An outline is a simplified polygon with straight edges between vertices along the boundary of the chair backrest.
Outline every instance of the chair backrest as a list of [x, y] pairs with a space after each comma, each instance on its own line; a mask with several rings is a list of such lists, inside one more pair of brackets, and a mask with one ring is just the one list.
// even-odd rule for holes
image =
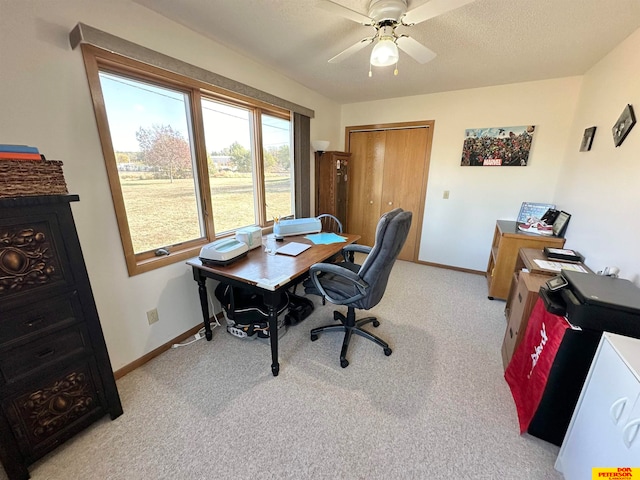
[[322, 231], [325, 232], [342, 233], [343, 228], [341, 223], [338, 218], [333, 215], [329, 214], [322, 214], [317, 216], [321, 223], [322, 227]]
[[378, 304], [384, 293], [392, 267], [407, 238], [412, 219], [412, 213], [398, 208], [384, 214], [380, 219], [377, 226], [374, 246], [357, 273], [363, 280], [369, 284], [369, 292], [365, 297], [353, 304], [354, 308], [369, 309]]

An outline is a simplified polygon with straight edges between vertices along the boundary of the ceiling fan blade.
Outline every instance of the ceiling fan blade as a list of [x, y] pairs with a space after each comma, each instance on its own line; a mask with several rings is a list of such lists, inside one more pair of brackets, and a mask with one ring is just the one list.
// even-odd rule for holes
[[465, 5], [476, 0], [431, 0], [407, 12], [402, 21], [404, 24], [411, 25], [419, 23], [438, 16]]
[[318, 3], [318, 7], [326, 11], [343, 17], [358, 23], [365, 25], [372, 25], [372, 20], [367, 16], [343, 6], [330, 0], [323, 0]]
[[397, 46], [419, 63], [423, 64], [432, 60], [436, 57], [436, 53], [431, 50], [409, 36], [403, 35], [396, 40]]
[[374, 39], [374, 37], [369, 37], [363, 39], [357, 43], [346, 49], [340, 53], [328, 60], [329, 63], [338, 63], [342, 61], [352, 55], [364, 48], [371, 43]]

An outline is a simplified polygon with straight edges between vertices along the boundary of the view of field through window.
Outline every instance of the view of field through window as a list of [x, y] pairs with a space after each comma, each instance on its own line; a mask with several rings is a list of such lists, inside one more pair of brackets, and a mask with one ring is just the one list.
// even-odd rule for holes
[[[189, 107], [189, 94], [111, 73], [101, 72], [100, 79], [134, 253], [139, 253], [200, 238], [205, 235], [199, 192]], [[204, 126], [215, 235], [246, 226], [257, 224], [255, 154], [252, 150], [253, 135], [250, 110], [204, 98], [201, 105]], [[273, 116], [261, 115], [263, 167], [267, 219], [290, 214], [292, 210], [292, 180], [290, 164], [290, 121]]]

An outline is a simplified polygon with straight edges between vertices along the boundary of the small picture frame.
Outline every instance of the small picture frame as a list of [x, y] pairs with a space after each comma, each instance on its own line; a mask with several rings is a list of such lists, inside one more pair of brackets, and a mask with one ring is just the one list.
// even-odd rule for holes
[[615, 147], [619, 147], [623, 142], [635, 124], [636, 120], [632, 105], [628, 104], [614, 125], [612, 131]]
[[559, 237], [563, 237], [567, 227], [569, 221], [571, 217], [571, 215], [564, 211], [561, 211], [558, 215], [552, 227], [553, 235]]
[[596, 130], [595, 126], [585, 129], [584, 133], [580, 147], [581, 152], [589, 151], [591, 148]]

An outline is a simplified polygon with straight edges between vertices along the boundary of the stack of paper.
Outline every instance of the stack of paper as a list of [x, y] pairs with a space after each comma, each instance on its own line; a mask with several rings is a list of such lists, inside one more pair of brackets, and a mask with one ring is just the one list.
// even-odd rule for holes
[[296, 256], [311, 247], [311, 245], [294, 242], [290, 242], [276, 250], [276, 253], [285, 255]]

